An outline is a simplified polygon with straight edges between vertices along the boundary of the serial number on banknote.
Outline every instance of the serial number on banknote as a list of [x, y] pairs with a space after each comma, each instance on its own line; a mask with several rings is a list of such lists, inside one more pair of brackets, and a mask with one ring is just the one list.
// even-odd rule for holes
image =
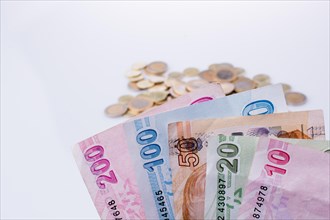
[[112, 213], [112, 214], [115, 218], [115, 220], [120, 220], [124, 219], [120, 217], [121, 212], [118, 210], [117, 205], [115, 200], [111, 199], [110, 198], [107, 202], [106, 200], [107, 206], [107, 207]]
[[158, 190], [160, 191], [155, 192], [155, 194], [157, 198], [157, 202], [159, 207], [162, 207], [160, 208], [159, 209], [160, 212], [162, 217], [164, 217], [164, 220], [169, 220], [168, 215], [169, 215], [167, 211], [168, 211], [166, 207], [165, 198], [163, 195], [163, 191], [162, 190]]
[[252, 217], [256, 219], [259, 219], [261, 216], [261, 212], [260, 208], [264, 205], [265, 199], [266, 194], [265, 193], [268, 189], [268, 187], [266, 186], [260, 186], [260, 189], [257, 195], [258, 195], [256, 205], [254, 208], [254, 211]]

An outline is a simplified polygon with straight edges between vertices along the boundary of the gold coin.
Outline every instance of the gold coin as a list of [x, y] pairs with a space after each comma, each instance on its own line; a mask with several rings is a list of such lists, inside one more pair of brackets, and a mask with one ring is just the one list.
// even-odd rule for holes
[[209, 84], [209, 82], [205, 80], [201, 79], [195, 79], [197, 80], [192, 80], [187, 82], [186, 85], [187, 90], [191, 92], [192, 91], [204, 86], [208, 84]]
[[201, 72], [200, 71], [199, 75], [201, 78], [209, 82], [213, 82], [215, 77], [216, 72], [211, 70], [206, 70]]
[[156, 103], [158, 104], [158, 103], [163, 101], [166, 100], [167, 97], [169, 93], [164, 91], [160, 91], [156, 92], [150, 92], [149, 95], [152, 100]]
[[165, 77], [161, 76], [154, 75], [150, 75], [146, 77], [148, 78], [147, 79], [152, 82], [158, 84], [156, 83], [161, 83], [165, 81]]
[[286, 92], [285, 95], [286, 101], [288, 105], [298, 106], [299, 105], [305, 104], [307, 100], [307, 98], [304, 94], [297, 92]]
[[173, 84], [173, 88], [172, 86], [174, 93], [175, 93], [180, 96], [183, 95], [187, 93], [186, 86], [184, 83], [179, 83], [174, 85]]
[[128, 109], [135, 113], [137, 112], [139, 113], [144, 111], [152, 107], [153, 105], [153, 101], [151, 99], [143, 97], [134, 97], [128, 104]]
[[136, 82], [129, 82], [128, 85], [129, 88], [135, 91], [140, 91], [139, 87], [138, 87]]
[[221, 86], [225, 94], [227, 95], [231, 94], [234, 90], [235, 89], [235, 85], [233, 83], [225, 82], [224, 83], [220, 83]]
[[148, 80], [142, 80], [138, 82], [136, 83], [138, 84], [136, 84], [138, 88], [143, 90], [144, 89], [150, 88], [155, 85], [154, 84], [154, 83]]
[[237, 73], [231, 69], [227, 68], [223, 68], [219, 70], [218, 70], [215, 75], [214, 81], [221, 82], [233, 82], [237, 77]]
[[138, 63], [134, 63], [131, 67], [132, 70], [142, 70], [148, 65], [146, 63], [142, 62], [136, 62]]
[[117, 117], [121, 116], [127, 112], [128, 108], [126, 104], [122, 104], [118, 103], [119, 104], [115, 104], [108, 106], [105, 110], [105, 114], [110, 117]]
[[184, 74], [180, 72], [172, 72], [168, 74], [168, 78], [182, 79], [184, 76]]
[[140, 81], [144, 79], [144, 77], [142, 74], [136, 77], [129, 77], [129, 81], [131, 82], [135, 82]]
[[256, 83], [252, 80], [248, 78], [244, 77], [239, 77], [234, 83], [235, 88], [235, 92], [237, 92], [237, 93], [249, 90], [257, 88], [256, 87]]
[[283, 90], [285, 93], [291, 91], [291, 86], [287, 84], [283, 83], [281, 83], [281, 84], [283, 88]]
[[215, 71], [215, 72], [223, 68], [233, 68], [234, 66], [232, 64], [228, 63], [221, 63], [219, 64], [212, 64], [209, 66], [209, 70]]
[[264, 74], [259, 74], [255, 75], [252, 79], [258, 84], [261, 84], [270, 83], [270, 77], [268, 75]]
[[189, 68], [184, 69], [183, 74], [186, 76], [191, 77], [198, 76], [199, 72], [200, 71], [196, 68], [191, 67]]
[[154, 61], [156, 62], [153, 62], [148, 65], [147, 64], [146, 71], [147, 73], [155, 75], [159, 75], [165, 73], [167, 71], [167, 67], [168, 68], [166, 63], [164, 62], [158, 61]]
[[148, 92], [153, 92], [166, 91], [168, 87], [164, 84], [158, 84], [160, 85], [156, 85], [148, 89]]
[[118, 98], [118, 102], [122, 104], [127, 104], [130, 100], [134, 98], [132, 95], [123, 95]]
[[128, 78], [132, 78], [140, 76], [142, 73], [142, 71], [136, 70], [131, 70], [127, 72], [126, 75]]

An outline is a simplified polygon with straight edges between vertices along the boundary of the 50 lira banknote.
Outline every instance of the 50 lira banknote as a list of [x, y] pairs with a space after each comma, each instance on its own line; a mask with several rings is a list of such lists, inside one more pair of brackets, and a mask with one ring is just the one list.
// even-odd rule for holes
[[[92, 199], [101, 219], [145, 219], [148, 206], [144, 207], [141, 200], [141, 194], [144, 191], [138, 188], [134, 167], [135, 165], [130, 158], [129, 147], [127, 141], [123, 124], [118, 125], [84, 140], [73, 147], [73, 153], [78, 167]], [[218, 85], [210, 85], [206, 87], [192, 92], [151, 110], [145, 113], [140, 117], [168, 111], [170, 109], [175, 109], [225, 96], [222, 90]]]
[[[226, 136], [221, 134], [210, 137], [208, 140], [207, 157], [207, 170], [205, 196], [205, 219], [233, 220], [237, 218], [238, 211], [244, 199], [243, 196], [245, 192], [245, 186], [247, 182], [251, 166], [259, 141], [259, 137], [237, 136]], [[283, 141], [302, 147], [313, 149], [322, 153], [329, 151], [329, 141], [322, 140], [300, 139], [280, 139]]]
[[[175, 214], [173, 207], [172, 172], [169, 161], [168, 132], [168, 123], [185, 120], [220, 117], [240, 116], [241, 115], [246, 116], [260, 114], [271, 114], [275, 112], [283, 112], [287, 110], [286, 104], [281, 85], [274, 85], [248, 91], [203, 103], [155, 115], [134, 120], [124, 124], [125, 133], [122, 137], [127, 143], [129, 154], [130, 152], [134, 172], [136, 176], [138, 188], [141, 193], [141, 201], [145, 210], [146, 219], [179, 219], [183, 216]], [[193, 167], [199, 163], [198, 158], [191, 157], [185, 153], [179, 158], [182, 166]]]
[[[259, 115], [247, 117], [218, 118], [187, 121], [182, 121], [169, 124], [168, 129], [169, 138], [170, 162], [172, 173], [175, 212], [178, 219], [203, 219], [204, 215], [208, 219], [215, 219], [213, 199], [209, 200], [210, 197], [204, 198], [205, 195], [215, 194], [215, 191], [205, 192], [206, 165], [207, 159], [207, 151], [210, 144], [207, 139], [213, 135], [220, 134], [242, 136], [255, 136], [303, 138], [324, 140], [324, 121], [322, 111], [317, 110], [313, 111], [281, 113], [266, 115]], [[253, 152], [248, 149], [243, 149], [245, 152], [239, 155], [247, 157]], [[188, 164], [183, 163], [183, 158], [191, 163]], [[320, 131], [315, 134], [315, 130]], [[197, 180], [198, 184], [194, 184]]]

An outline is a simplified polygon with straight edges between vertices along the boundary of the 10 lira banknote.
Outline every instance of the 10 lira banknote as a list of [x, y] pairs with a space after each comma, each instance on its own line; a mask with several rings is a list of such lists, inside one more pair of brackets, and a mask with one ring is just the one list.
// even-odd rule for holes
[[[259, 137], [237, 136], [226, 136], [222, 134], [212, 136], [208, 139], [207, 158], [207, 172], [206, 179], [205, 202], [205, 219], [233, 220], [237, 218], [238, 211], [244, 199], [245, 188], [252, 163], [259, 141]], [[321, 153], [325, 153], [329, 148], [329, 141], [322, 140], [290, 139], [278, 139], [289, 143], [293, 143], [298, 146], [313, 149]]]
[[311, 220], [330, 219], [330, 211], [329, 207], [330, 203], [330, 165], [330, 154], [322, 152], [306, 147], [302, 147], [298, 144], [292, 144], [279, 140], [264, 138], [260, 138], [257, 143], [255, 152], [245, 188], [242, 204], [239, 208], [238, 219], [300, 219]]
[[[273, 85], [221, 98], [207, 102], [147, 117], [128, 122], [124, 124], [125, 134], [119, 138], [125, 139], [131, 156], [130, 159], [134, 165], [133, 169], [137, 180], [138, 189], [141, 193], [141, 201], [143, 205], [145, 215], [147, 219], [180, 219], [180, 215], [178, 216], [174, 213], [173, 206], [172, 173], [169, 161], [168, 132], [168, 123], [182, 120], [186, 120], [218, 117], [245, 116], [260, 114], [271, 114], [275, 112], [283, 112], [287, 110], [286, 103], [283, 94], [282, 85]], [[198, 158], [192, 158], [184, 154], [179, 159], [182, 165], [188, 167], [192, 167], [199, 163]]]

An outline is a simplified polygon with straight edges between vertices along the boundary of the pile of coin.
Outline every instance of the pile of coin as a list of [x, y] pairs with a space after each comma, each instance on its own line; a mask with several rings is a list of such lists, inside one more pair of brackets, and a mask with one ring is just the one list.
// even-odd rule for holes
[[[151, 108], [162, 104], [172, 99], [176, 98], [201, 87], [209, 83], [217, 83], [221, 85], [225, 94], [229, 95], [269, 85], [271, 85], [271, 80], [269, 76], [265, 74], [257, 74], [251, 79], [245, 76], [245, 69], [236, 67], [229, 63], [211, 64], [207, 70], [200, 71], [198, 68], [192, 67], [187, 68], [180, 72], [178, 71], [168, 72], [168, 66], [165, 62], [159, 61], [148, 63], [141, 62], [133, 64], [130, 69], [126, 74], [127, 79], [129, 80], [128, 87], [132, 90], [140, 93], [134, 96], [132, 95], [124, 95], [118, 98], [118, 103], [108, 106], [105, 110], [106, 115], [110, 117], [129, 116], [135, 116]], [[307, 99], [304, 94], [297, 92], [292, 92], [289, 84], [282, 83], [286, 99], [288, 105], [301, 105], [305, 103]]]

